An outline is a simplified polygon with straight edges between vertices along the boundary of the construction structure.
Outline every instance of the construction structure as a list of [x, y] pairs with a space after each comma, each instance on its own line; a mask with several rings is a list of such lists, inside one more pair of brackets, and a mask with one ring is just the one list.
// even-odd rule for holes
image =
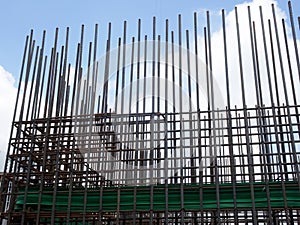
[[[267, 9], [247, 9], [247, 13], [239, 13], [239, 9], [235, 8], [234, 21], [235, 33], [227, 33], [227, 14], [222, 10], [219, 51], [221, 62], [214, 53], [209, 11], [205, 27], [200, 28], [197, 14], [195, 12], [192, 36], [189, 30], [182, 32], [182, 22], [179, 14], [177, 32], [169, 29], [169, 21], [165, 20], [165, 34], [158, 35], [156, 29], [156, 18], [153, 18], [152, 38], [142, 35], [141, 20], [138, 21], [137, 36], [128, 41], [127, 26], [125, 21], [123, 35], [114, 47], [110, 23], [103, 57], [99, 57], [98, 25], [95, 26], [94, 40], [86, 46], [84, 42], [84, 26], [76, 49], [75, 63], [71, 65], [69, 53], [74, 50], [69, 45], [69, 31], [67, 27], [64, 44], [60, 44], [59, 32], [57, 28], [51, 53], [46, 56], [44, 31], [40, 47], [36, 44], [32, 31], [26, 39], [15, 110], [4, 173], [1, 185], [1, 224], [300, 224], [300, 127], [299, 104], [300, 68], [297, 38], [298, 27], [294, 23], [292, 8], [289, 1], [289, 20], [277, 18], [274, 4]], [[247, 18], [247, 28], [240, 26], [240, 17]], [[252, 10], [258, 10], [259, 21], [252, 19]], [[270, 9], [272, 17], [266, 19], [265, 11]], [[289, 21], [290, 31], [285, 27]], [[232, 39], [235, 45], [228, 44]], [[247, 44], [243, 45], [247, 35]]]

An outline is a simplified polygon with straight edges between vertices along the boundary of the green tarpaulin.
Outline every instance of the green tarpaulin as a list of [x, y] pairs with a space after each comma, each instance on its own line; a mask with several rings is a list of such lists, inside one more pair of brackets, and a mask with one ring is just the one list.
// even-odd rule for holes
[[[125, 186], [120, 188], [114, 187], [105, 187], [101, 190], [100, 188], [96, 189], [87, 189], [86, 195], [83, 188], [73, 188], [71, 195], [71, 200], [70, 209], [74, 212], [78, 211], [82, 212], [84, 209], [84, 203], [86, 198], [86, 211], [91, 212], [100, 210], [109, 212], [117, 210], [118, 202], [118, 190], [120, 193], [120, 206], [119, 210], [124, 211], [133, 211], [135, 206], [137, 210], [151, 210], [150, 190], [150, 186], [144, 186], [136, 187], [136, 200], [134, 197], [134, 187]], [[216, 191], [216, 185], [212, 184], [199, 186], [195, 184], [189, 185], [183, 185], [184, 207], [185, 210], [200, 210], [201, 205], [206, 210], [213, 210], [217, 208]], [[252, 206], [250, 187], [249, 183], [240, 183], [236, 185], [236, 193], [237, 207], [241, 209], [244, 208], [251, 208]], [[271, 207], [276, 208], [285, 208], [281, 182], [268, 182], [270, 194]], [[167, 198], [169, 211], [177, 210], [181, 210], [181, 186], [177, 184], [168, 184], [168, 196]], [[293, 208], [295, 207], [300, 208], [300, 194], [297, 182], [285, 182], [284, 184], [286, 191], [287, 206]], [[219, 184], [220, 202], [220, 209], [232, 209], [234, 206], [234, 200], [232, 188], [232, 184]], [[166, 204], [166, 196], [165, 185], [155, 185], [153, 188], [153, 210], [158, 211], [165, 210]], [[268, 208], [266, 187], [264, 183], [254, 183], [255, 199], [255, 206], [258, 208]], [[67, 211], [68, 207], [68, 202], [69, 190], [65, 188], [58, 188], [56, 195], [56, 200], [55, 207], [56, 211]], [[52, 209], [53, 201], [53, 189], [49, 188], [44, 188], [42, 193], [41, 208], [42, 211], [48, 211]], [[29, 188], [26, 201], [27, 208], [34, 211], [37, 209], [39, 196], [38, 188]], [[19, 190], [15, 208], [17, 211], [22, 209], [24, 201], [24, 190]], [[203, 194], [203, 199], [202, 204], [200, 204], [200, 189]]]

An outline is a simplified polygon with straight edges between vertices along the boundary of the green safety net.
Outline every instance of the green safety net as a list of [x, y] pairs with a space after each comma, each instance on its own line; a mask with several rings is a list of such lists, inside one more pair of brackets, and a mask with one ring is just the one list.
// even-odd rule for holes
[[[195, 184], [185, 184], [182, 186], [179, 184], [168, 184], [167, 189], [165, 185], [157, 185], [153, 186], [153, 204], [151, 208], [151, 190], [150, 186], [141, 186], [135, 187], [129, 186], [119, 187], [108, 187], [88, 189], [80, 188], [73, 188], [69, 204], [69, 190], [66, 188], [58, 188], [55, 195], [52, 188], [44, 188], [41, 197], [41, 211], [48, 211], [52, 210], [53, 200], [55, 196], [55, 211], [67, 211], [69, 205], [71, 212], [82, 212], [85, 204], [85, 208], [86, 212], [97, 212], [100, 210], [106, 212], [112, 212], [117, 211], [119, 200], [119, 210], [122, 211], [146, 211], [150, 210], [159, 211], [164, 211], [167, 206], [169, 211], [181, 210], [183, 201], [184, 210], [213, 210], [217, 209], [217, 199], [216, 184], [210, 184], [203, 185]], [[300, 194], [297, 182], [286, 182], [283, 184], [279, 182], [268, 182], [270, 198], [270, 204], [272, 208], [285, 208], [284, 195], [282, 185], [284, 185], [286, 194], [287, 207], [292, 208], [300, 208]], [[250, 183], [239, 183], [235, 185], [236, 187], [236, 196], [237, 208], [252, 208], [252, 203]], [[234, 199], [232, 185], [231, 183], [219, 184], [219, 207], [222, 209], [234, 209]], [[254, 183], [255, 208], [268, 208], [267, 192], [265, 183]], [[33, 211], [37, 210], [40, 195], [37, 188], [29, 188], [26, 199], [26, 208]], [[16, 201], [15, 210], [17, 211], [22, 210], [24, 202], [24, 190], [19, 190]], [[201, 191], [203, 198], [200, 203], [200, 195]], [[183, 199], [180, 197], [183, 190]]]

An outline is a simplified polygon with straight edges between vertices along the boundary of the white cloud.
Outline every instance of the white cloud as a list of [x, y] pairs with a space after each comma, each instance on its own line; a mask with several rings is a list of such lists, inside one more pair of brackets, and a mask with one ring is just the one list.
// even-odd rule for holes
[[1, 66], [0, 67], [0, 170], [1, 172], [4, 168], [4, 163], [6, 155], [11, 126], [12, 119], [13, 115], [15, 101], [17, 90], [14, 85], [15, 81], [14, 77]]
[[[269, 100], [268, 94], [269, 90], [267, 82], [266, 66], [264, 56], [264, 51], [262, 43], [262, 33], [260, 23], [259, 5], [263, 7], [265, 27], [266, 31], [269, 59], [271, 55], [270, 50], [269, 35], [267, 27], [267, 22], [269, 18], [273, 22], [271, 4], [275, 4], [275, 9], [278, 22], [282, 54], [283, 56], [285, 76], [289, 77], [288, 69], [281, 22], [281, 18], [287, 18], [285, 12], [278, 7], [276, 1], [272, 0], [253, 0], [252, 2], [248, 2], [238, 5], [239, 21], [241, 40], [243, 63], [243, 67], [247, 100], [247, 104], [252, 106], [256, 104], [255, 91], [255, 87], [253, 75], [253, 71], [248, 17], [247, 6], [251, 6], [252, 20], [256, 23], [260, 69], [263, 87], [264, 100], [267, 104]], [[0, 65], [0, 156], [0, 171], [2, 170], [7, 148], [16, 95], [17, 90], [14, 85], [15, 81], [14, 77], [2, 67]], [[241, 105], [240, 77], [238, 63], [238, 55], [236, 34], [235, 11], [226, 12], [226, 26], [230, 84], [232, 105], [236, 104]], [[223, 45], [223, 36], [222, 29], [212, 32], [212, 53], [213, 73], [215, 78], [218, 82], [225, 99], [225, 71]], [[300, 90], [296, 69], [295, 56], [292, 46], [292, 40], [289, 34], [288, 41], [290, 45], [290, 51], [293, 69], [293, 73], [295, 77], [296, 86], [296, 90]], [[272, 25], [276, 59], [276, 69], [279, 83], [281, 86], [281, 77], [276, 43], [275, 41], [274, 28]], [[204, 40], [203, 36], [199, 36], [199, 50], [202, 60], [204, 57]], [[74, 68], [71, 66], [70, 81], [71, 86], [74, 78]], [[218, 13], [214, 12], [210, 14], [216, 19]], [[282, 91], [281, 92], [281, 103], [284, 102]], [[162, 65], [161, 72], [164, 77], [164, 68]], [[287, 24], [287, 32], [290, 34], [290, 29]], [[271, 73], [273, 72], [271, 62], [270, 64]], [[115, 87], [110, 86], [110, 89]], [[300, 44], [298, 40], [299, 47]]]
[[[280, 66], [273, 19], [271, 4], [274, 4], [280, 43], [280, 48], [283, 59], [284, 74], [286, 78], [288, 93], [291, 98], [291, 86], [286, 49], [284, 40], [282, 24], [282, 18], [287, 19], [286, 13], [278, 7], [277, 2], [273, 0], [252, 0], [254, 1], [244, 3], [237, 5], [239, 23], [242, 59], [243, 71], [245, 88], [246, 102], [247, 106], [252, 106], [256, 105], [255, 84], [252, 59], [251, 45], [249, 25], [248, 14], [248, 6], [250, 6], [252, 22], [255, 22], [258, 49], [259, 69], [262, 85], [263, 98], [264, 104], [269, 105], [270, 103], [269, 90], [264, 49], [259, 6], [262, 6], [267, 46], [269, 57], [270, 71], [272, 79], [272, 84], [273, 94], [275, 98], [274, 85], [274, 80], [271, 56], [271, 49], [268, 24], [270, 18], [272, 28], [273, 46], [274, 44], [276, 70], [280, 92], [280, 104], [285, 103]], [[242, 106], [242, 99], [238, 55], [238, 50], [235, 15], [235, 9], [225, 14], [226, 24], [227, 46], [228, 64], [232, 107], [234, 105]], [[225, 98], [226, 93], [225, 84], [225, 70], [223, 32], [222, 27], [211, 34], [212, 58], [213, 74], [219, 85]], [[299, 89], [298, 75], [292, 37], [288, 20], [285, 20], [288, 38], [289, 48], [294, 80], [296, 88], [296, 97]], [[201, 58], [205, 60], [204, 51], [204, 39], [203, 35], [199, 37], [199, 52], [202, 54]]]
[[[272, 9], [271, 5], [274, 4], [275, 13], [277, 21], [278, 32], [283, 64], [283, 71], [286, 82], [289, 102], [290, 106], [294, 103], [292, 94], [291, 81], [282, 23], [282, 19], [285, 19], [286, 31], [292, 70], [292, 77], [295, 87], [295, 95], [299, 102], [299, 94], [300, 86], [297, 67], [293, 40], [291, 34], [291, 29], [287, 15], [283, 10], [279, 8], [277, 2], [273, 0], [252, 0], [254, 1], [244, 3], [237, 5], [240, 34], [241, 47], [243, 71], [245, 89], [246, 103], [248, 107], [253, 107], [257, 104], [253, 65], [249, 24], [248, 13], [248, 6], [250, 6], [252, 23], [254, 20], [256, 30], [258, 59], [262, 90], [263, 103], [267, 106], [271, 106], [270, 101], [270, 90], [268, 82], [267, 66], [266, 64], [260, 13], [259, 7], [262, 6], [264, 24], [270, 72], [272, 83], [271, 87], [273, 94], [275, 105], [276, 101], [274, 75], [271, 51], [270, 36], [268, 24], [269, 19], [271, 23], [275, 60], [275, 64], [279, 94], [279, 104], [286, 104], [279, 58], [278, 49], [275, 32]], [[225, 23], [228, 63], [231, 107], [235, 105], [240, 109], [242, 106], [242, 98], [238, 49], [235, 12], [235, 8], [230, 11], [226, 12], [225, 16], [226, 24]], [[214, 78], [217, 82], [223, 96], [223, 100], [226, 102], [225, 62], [224, 54], [223, 27], [212, 25], [211, 41], [212, 51], [212, 65]], [[198, 51], [203, 62], [205, 62], [205, 57], [204, 34], [198, 35]], [[256, 142], [257, 137], [253, 136], [251, 141]], [[259, 151], [259, 148], [254, 147], [253, 150], [255, 152]], [[300, 46], [299, 38], [297, 41], [298, 47]], [[234, 148], [234, 152], [238, 152], [238, 148]], [[212, 16], [211, 21], [216, 18]]]

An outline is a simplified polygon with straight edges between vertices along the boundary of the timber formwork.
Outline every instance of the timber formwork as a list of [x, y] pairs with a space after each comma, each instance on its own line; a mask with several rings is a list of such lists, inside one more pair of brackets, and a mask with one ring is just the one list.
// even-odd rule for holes
[[[300, 68], [296, 34], [298, 30], [294, 23], [292, 8], [289, 1], [289, 19], [292, 35], [287, 34], [286, 21], [276, 18], [275, 6], [271, 5], [272, 17], [266, 20], [260, 6], [259, 23], [251, 20], [251, 8], [247, 9], [249, 44], [242, 47], [238, 9], [235, 9], [235, 34], [229, 36], [236, 39], [237, 62], [230, 71], [228, 36], [226, 29], [226, 14], [222, 9], [222, 47], [225, 88], [218, 87], [218, 78], [214, 73], [212, 43], [209, 12], [207, 12], [207, 23], [203, 30], [203, 43], [200, 43], [197, 13], [194, 14], [193, 42], [191, 46], [188, 29], [183, 38], [181, 19], [179, 14], [177, 43], [166, 19], [164, 36], [156, 35], [156, 18], [153, 18], [153, 36], [151, 42], [148, 36], [141, 36], [141, 23], [139, 19], [137, 37], [127, 42], [127, 23], [124, 21], [124, 31], [114, 51], [112, 45], [111, 23], [109, 27], [104, 57], [98, 60], [98, 25], [96, 25], [94, 38], [85, 51], [83, 26], [75, 57], [75, 67], [70, 64], [69, 28], [66, 32], [65, 41], [60, 47], [58, 28], [55, 33], [54, 44], [48, 57], [45, 52], [45, 31], [43, 35], [41, 46], [36, 46], [32, 31], [26, 40], [20, 79], [5, 168], [1, 184], [1, 220], [3, 224], [254, 224], [300, 224], [300, 135], [300, 122], [298, 101]], [[246, 79], [252, 79], [255, 88], [250, 92], [255, 104], [248, 100], [245, 89], [249, 89]], [[251, 55], [251, 62], [243, 62], [245, 50]], [[231, 101], [240, 95], [241, 104], [233, 106]], [[230, 73], [234, 73], [240, 87], [235, 87]], [[251, 72], [246, 71], [247, 63], [252, 65]], [[258, 46], [258, 39], [262, 44], [262, 52]], [[88, 69], [85, 75], [84, 66]]]

